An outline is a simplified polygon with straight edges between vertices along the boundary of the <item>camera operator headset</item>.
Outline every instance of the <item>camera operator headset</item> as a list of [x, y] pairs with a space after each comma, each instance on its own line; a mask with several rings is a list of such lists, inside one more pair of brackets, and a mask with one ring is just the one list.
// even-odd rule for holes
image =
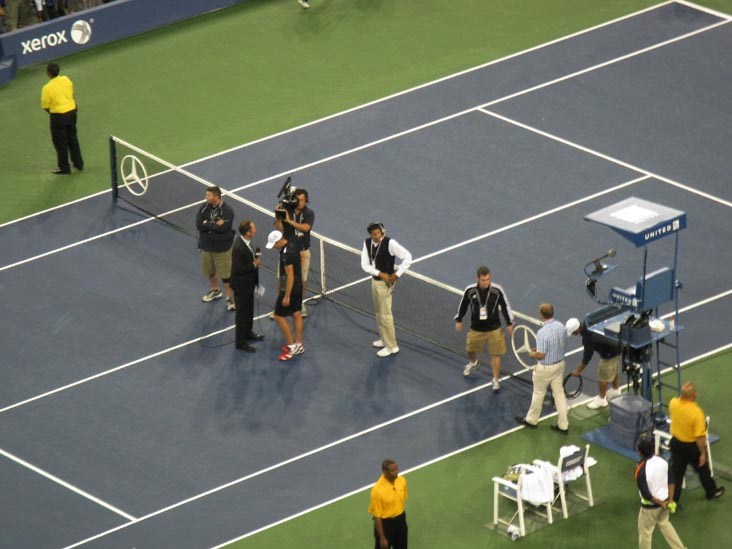
[[[293, 206], [285, 208], [285, 217], [283, 218], [284, 236], [288, 241], [295, 242], [300, 251], [300, 256], [303, 286], [302, 291], [303, 299], [305, 296], [308, 276], [310, 268], [311, 253], [310, 248], [310, 232], [314, 224], [315, 215], [313, 210], [306, 205], [309, 203], [309, 195], [307, 190], [303, 188], [296, 188], [291, 192], [296, 201]], [[307, 316], [307, 311], [303, 303], [301, 311], [303, 317]]]

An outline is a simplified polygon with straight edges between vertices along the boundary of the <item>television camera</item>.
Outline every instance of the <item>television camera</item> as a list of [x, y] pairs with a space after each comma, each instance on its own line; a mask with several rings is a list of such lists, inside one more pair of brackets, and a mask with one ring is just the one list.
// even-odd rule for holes
[[278, 202], [274, 210], [276, 218], [284, 220], [287, 216], [287, 211], [291, 211], [295, 209], [298, 204], [298, 198], [295, 196], [298, 189], [291, 185], [291, 176], [288, 176], [281, 187], [277, 195]]

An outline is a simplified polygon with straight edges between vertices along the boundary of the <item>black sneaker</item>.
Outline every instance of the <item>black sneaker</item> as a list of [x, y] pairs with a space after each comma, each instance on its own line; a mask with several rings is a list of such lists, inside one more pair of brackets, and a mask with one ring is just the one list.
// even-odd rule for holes
[[725, 488], [723, 487], [718, 487], [712, 495], [711, 497], [708, 497], [708, 499], [717, 499], [723, 496], [725, 492]]

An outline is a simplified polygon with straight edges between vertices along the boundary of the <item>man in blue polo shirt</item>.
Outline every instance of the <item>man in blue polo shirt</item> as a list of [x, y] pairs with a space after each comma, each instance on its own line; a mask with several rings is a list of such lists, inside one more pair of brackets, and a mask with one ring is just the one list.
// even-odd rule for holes
[[551, 304], [545, 303], [539, 307], [539, 313], [544, 325], [538, 330], [536, 337], [537, 348], [529, 354], [530, 358], [539, 360], [532, 373], [533, 391], [531, 403], [528, 413], [525, 417], [517, 416], [515, 421], [527, 427], [535, 429], [541, 414], [544, 399], [547, 389], [551, 388], [558, 414], [558, 423], [550, 425], [552, 429], [565, 435], [569, 433], [568, 425], [568, 409], [563, 384], [565, 365], [564, 357], [568, 338], [565, 326], [554, 318], [554, 308]]

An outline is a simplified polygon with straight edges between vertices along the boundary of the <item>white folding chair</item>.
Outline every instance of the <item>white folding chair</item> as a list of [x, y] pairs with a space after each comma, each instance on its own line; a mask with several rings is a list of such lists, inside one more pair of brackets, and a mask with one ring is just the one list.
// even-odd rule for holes
[[574, 490], [570, 493], [588, 503], [590, 507], [594, 507], [594, 500], [591, 482], [589, 451], [590, 446], [588, 443], [584, 448], [580, 448], [576, 451], [562, 457], [560, 450], [560, 455], [557, 466], [552, 468], [554, 481], [558, 489], [558, 493], [554, 501], [555, 504], [558, 499], [561, 504], [562, 518], [567, 519], [569, 515], [567, 501], [567, 495], [570, 484], [584, 477], [585, 488], [584, 493]]
[[[494, 506], [493, 523], [496, 527], [499, 523], [508, 527], [512, 525], [514, 520], [518, 517], [519, 525], [519, 530], [521, 537], [526, 536], [525, 511], [528, 510], [546, 519], [549, 524], [553, 524], [552, 504], [551, 500], [537, 505], [528, 502], [521, 497], [524, 484], [527, 475], [537, 473], [540, 468], [530, 465], [524, 464], [519, 466], [520, 470], [518, 478], [515, 482], [501, 477], [493, 477], [492, 479], [494, 486]], [[517, 510], [508, 521], [500, 517], [499, 506], [501, 497], [516, 503]], [[545, 510], [543, 512], [539, 510], [542, 506]]]
[[[670, 451], [670, 443], [672, 436], [669, 431], [661, 429], [654, 429], [653, 433], [655, 444], [655, 453], [658, 454], [662, 451]], [[706, 434], [705, 438], [706, 454], [711, 476], [714, 477], [713, 463], [709, 438], [710, 415], [705, 417]], [[667, 424], [670, 428], [670, 420], [667, 420]], [[685, 488], [685, 479], [682, 484]]]

